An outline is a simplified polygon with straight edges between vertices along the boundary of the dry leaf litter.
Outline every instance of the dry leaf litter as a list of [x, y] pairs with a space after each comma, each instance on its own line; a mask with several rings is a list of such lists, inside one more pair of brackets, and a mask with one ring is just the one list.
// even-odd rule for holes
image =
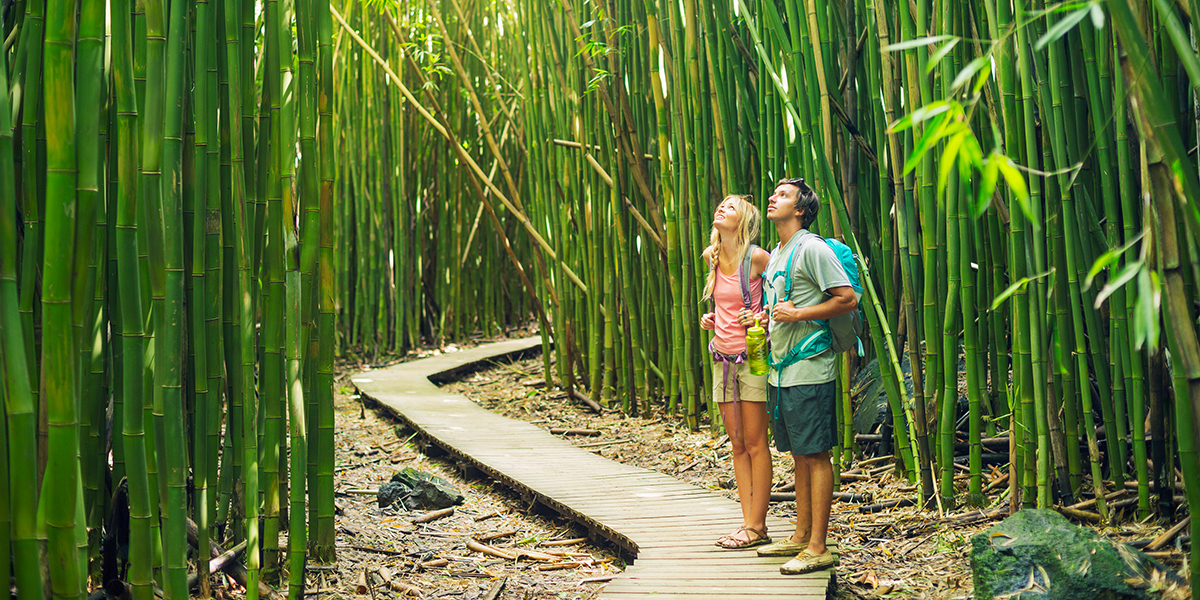
[[[372, 367], [345, 365], [336, 396], [337, 442], [337, 565], [312, 570], [307, 591], [374, 599], [400, 597], [479, 599], [594, 599], [625, 564], [613, 546], [601, 541], [579, 541], [587, 534], [557, 515], [543, 513], [503, 486], [486, 479], [465, 479], [452, 460], [426, 457], [413, 439], [397, 437], [396, 420], [384, 409], [355, 395], [349, 380]], [[646, 417], [627, 417], [613, 409], [597, 415], [560, 392], [545, 390], [541, 358], [494, 362], [444, 387], [498, 413], [549, 429], [589, 429], [599, 434], [565, 437], [603, 457], [661, 472], [736, 499], [727, 436], [714, 436], [707, 425], [693, 433], [678, 416], [657, 413]], [[1006, 510], [993, 490], [990, 509], [944, 513], [902, 506], [864, 514], [861, 502], [834, 501], [830, 537], [840, 546], [841, 564], [837, 570], [837, 598], [971, 598], [973, 593], [969, 558], [969, 537], [990, 527]], [[457, 486], [467, 499], [448, 516], [420, 524], [427, 511], [377, 507], [375, 490], [396, 472], [408, 466], [443, 477]], [[872, 503], [913, 498], [915, 488], [893, 475], [886, 459], [863, 468], [870, 480], [842, 480], [840, 491], [868, 496]], [[1101, 528], [1101, 534], [1123, 542], [1157, 537], [1165, 528], [1151, 521]], [[785, 490], [792, 479], [791, 458], [773, 451], [775, 490]], [[1185, 550], [1175, 543], [1156, 556], [1168, 566], [1184, 570]], [[778, 501], [771, 504], [771, 515], [794, 522], [795, 502]], [[406, 360], [459, 350], [449, 347], [408, 356]], [[1002, 473], [994, 470], [987, 478], [998, 483]]]

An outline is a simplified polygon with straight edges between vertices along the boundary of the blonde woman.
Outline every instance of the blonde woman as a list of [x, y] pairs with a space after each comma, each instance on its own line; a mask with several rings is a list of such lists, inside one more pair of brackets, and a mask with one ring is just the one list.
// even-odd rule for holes
[[[715, 336], [709, 347], [714, 359], [714, 399], [718, 403], [725, 428], [731, 441], [735, 478], [743, 515], [743, 525], [733, 532], [718, 539], [715, 545], [727, 549], [747, 549], [769, 543], [765, 521], [768, 508], [772, 476], [771, 456], [767, 441], [768, 416], [766, 408], [766, 375], [751, 375], [746, 357], [746, 328], [752, 326], [757, 316], [764, 327], [767, 321], [762, 302], [763, 274], [769, 259], [768, 252], [751, 244], [759, 235], [761, 220], [759, 210], [750, 203], [750, 197], [733, 195], [723, 199], [714, 216], [709, 245], [702, 253], [710, 268], [703, 296], [711, 302], [714, 311], [701, 316], [701, 328], [714, 331]], [[748, 273], [742, 274], [749, 251]], [[748, 284], [743, 291], [743, 278]]]

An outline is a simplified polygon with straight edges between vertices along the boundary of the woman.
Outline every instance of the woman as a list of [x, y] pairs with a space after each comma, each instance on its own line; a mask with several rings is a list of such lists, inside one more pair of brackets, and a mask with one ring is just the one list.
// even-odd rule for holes
[[[711, 301], [714, 311], [703, 315], [700, 320], [702, 329], [713, 330], [716, 335], [710, 345], [714, 360], [714, 399], [719, 405], [724, 425], [732, 444], [734, 470], [743, 516], [743, 525], [733, 532], [720, 538], [715, 545], [728, 549], [746, 549], [770, 543], [765, 522], [772, 481], [772, 461], [767, 441], [768, 415], [766, 408], [766, 375], [751, 375], [746, 356], [746, 328], [752, 326], [756, 317], [765, 328], [767, 320], [762, 310], [763, 273], [768, 262], [768, 252], [750, 244], [758, 237], [761, 220], [760, 213], [749, 201], [749, 196], [730, 195], [725, 198], [716, 211], [710, 236], [710, 244], [702, 253], [710, 268], [703, 296]], [[742, 291], [741, 276], [745, 255], [751, 248], [749, 282], [750, 308], [746, 307]]]

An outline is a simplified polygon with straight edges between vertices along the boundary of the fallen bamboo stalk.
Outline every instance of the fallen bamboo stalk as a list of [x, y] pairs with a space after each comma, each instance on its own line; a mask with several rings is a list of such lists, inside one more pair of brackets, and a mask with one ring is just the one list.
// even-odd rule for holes
[[359, 573], [355, 588], [356, 594], [361, 595], [368, 593], [368, 582], [366, 569], [362, 569]]
[[519, 532], [515, 530], [509, 530], [490, 534], [483, 536], [476, 537], [475, 539], [481, 542], [489, 541], [495, 539], [512, 536]]
[[858, 510], [862, 513], [868, 513], [879, 512], [891, 508], [912, 506], [916, 504], [912, 499], [902, 498], [882, 502], [875, 504], [860, 506]]
[[894, 460], [894, 455], [886, 455], [882, 456], [876, 457], [864, 460], [857, 463], [857, 468], [862, 469], [868, 466], [884, 462], [890, 460]]
[[[1084, 510], [1093, 507], [1096, 503], [1096, 498], [1091, 499], [1073, 504], [1065, 508], [1077, 510]], [[1104, 499], [1107, 501], [1116, 498], [1123, 496], [1128, 492], [1126, 490], [1120, 489], [1105, 495]]]
[[[872, 496], [866, 493], [862, 494], [845, 492], [833, 492], [833, 499], [845, 502], [859, 502], [866, 503], [872, 501]], [[771, 492], [770, 502], [795, 501], [795, 492]]]
[[587, 396], [576, 389], [571, 389], [569, 393], [571, 397], [590, 408], [594, 413], [601, 414], [603, 410], [602, 407], [593, 401]]
[[[870, 481], [874, 479], [870, 476], [859, 472], [845, 472], [840, 474], [841, 480], [858, 481]], [[794, 482], [792, 485], [794, 490]]]
[[493, 586], [480, 600], [496, 600], [505, 586], [507, 578], [500, 578]]
[[385, 586], [394, 591], [406, 594], [410, 594], [419, 597], [423, 597], [420, 589], [398, 580], [394, 578], [394, 574], [385, 566], [379, 566], [376, 571]]
[[[239, 561], [229, 561], [223, 572], [243, 587], [247, 587], [248, 579], [248, 574], [244, 566]], [[194, 548], [198, 548], [198, 527], [192, 519], [188, 518], [186, 522], [188, 544]], [[272, 600], [277, 600], [279, 597], [273, 589], [260, 579], [258, 586], [260, 596]], [[219, 544], [210, 539], [210, 557], [216, 557], [226, 552]]]
[[1169, 542], [1189, 525], [1191, 516], [1190, 515], [1156, 538], [1146, 546], [1146, 551], [1157, 551]]
[[1008, 480], [1010, 476], [1009, 473], [1005, 472], [999, 477], [991, 481], [985, 486], [983, 491], [987, 492], [997, 488], [1005, 484]]
[[577, 561], [573, 561], [571, 562], [567, 562], [548, 564], [538, 566], [538, 571], [549, 571], [569, 569], [577, 568], [586, 565], [586, 563]]
[[435, 520], [450, 516], [454, 513], [454, 508], [452, 507], [426, 513], [413, 519], [412, 522], [415, 524], [429, 523]]
[[888, 464], [870, 470], [865, 473], [869, 478], [873, 479], [878, 476], [895, 468], [894, 464]]
[[[211, 574], [223, 571], [229, 563], [239, 557], [246, 547], [248, 542], [244, 541], [209, 561], [209, 566], [208, 573]], [[188, 576], [188, 590], [196, 587], [199, 583], [199, 573], [193, 573]]]
[[339, 548], [349, 549], [366, 552], [381, 554], [391, 556], [403, 556], [405, 553], [397, 551], [363, 546], [356, 546], [352, 545], [350, 546], [339, 546]]
[[509, 560], [514, 560], [518, 557], [515, 555], [471, 539], [467, 541], [466, 546], [470, 550]]
[[552, 428], [548, 431], [552, 434], [561, 435], [593, 436], [598, 436], [602, 434], [601, 431], [592, 429], [564, 428]]
[[1093, 512], [1065, 507], [1055, 507], [1059, 512], [1065, 516], [1073, 518], [1077, 520], [1097, 523], [1101, 522], [1101, 516], [1098, 514]]
[[516, 552], [518, 559], [525, 558], [537, 561], [546, 562], [550, 562], [558, 559], [559, 557], [541, 552], [523, 549], [518, 549]]
[[[1135, 481], [1126, 481], [1124, 484], [1125, 489], [1136, 490], [1139, 484]], [[1185, 490], [1184, 486], [1180, 483], [1173, 484], [1174, 491], [1179, 492], [1184, 492]], [[1150, 492], [1156, 492], [1158, 487], [1156, 482], [1152, 481], [1148, 483]]]
[[1182, 554], [1174, 550], [1169, 550], [1165, 551], [1146, 551], [1144, 554], [1153, 558], [1158, 559], [1182, 558]]
[[627, 438], [621, 439], [602, 442], [597, 442], [577, 445], [576, 447], [581, 448], [594, 448], [607, 446], [619, 444], [624, 443], [631, 441], [631, 439]]
[[420, 568], [433, 568], [444, 567], [449, 565], [449, 560], [444, 558], [438, 558], [422, 562], [417, 565]]
[[474, 518], [475, 522], [480, 522], [485, 520], [499, 515], [499, 512], [493, 511]]
[[585, 537], [577, 538], [558, 540], [553, 540], [545, 542], [542, 545], [547, 547], [564, 546], [574, 545], [587, 542], [589, 538]]

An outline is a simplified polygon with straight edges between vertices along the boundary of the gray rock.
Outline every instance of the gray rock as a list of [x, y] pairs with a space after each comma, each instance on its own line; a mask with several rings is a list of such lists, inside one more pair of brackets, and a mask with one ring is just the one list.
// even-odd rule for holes
[[1157, 598], [1150, 589], [1164, 582], [1164, 573], [1156, 571], [1155, 562], [1137, 550], [1102, 538], [1092, 531], [1074, 525], [1057, 512], [1050, 510], [1027, 509], [1020, 511], [994, 527], [972, 538], [971, 564], [976, 598], [1033, 598], [1082, 600], [1103, 599], [1107, 600]]
[[400, 482], [391, 481], [383, 484], [379, 489], [377, 496], [377, 500], [379, 508], [384, 508], [393, 505], [398, 501], [407, 497], [412, 493], [412, 488]]
[[465, 500], [464, 496], [448, 481], [435, 475], [419, 471], [411, 467], [408, 467], [392, 476], [391, 482], [399, 484], [411, 490], [411, 496], [405, 501], [407, 507], [419, 507], [425, 510], [437, 510], [460, 504]]

